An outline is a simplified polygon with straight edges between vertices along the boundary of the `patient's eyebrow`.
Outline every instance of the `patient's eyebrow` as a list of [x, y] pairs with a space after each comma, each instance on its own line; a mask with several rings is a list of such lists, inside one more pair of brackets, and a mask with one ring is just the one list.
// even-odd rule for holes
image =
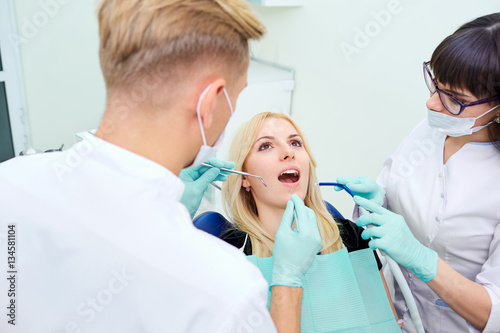
[[267, 139], [268, 140], [272, 140], [276, 139], [272, 136], [264, 136], [262, 137], [257, 139], [255, 142], [257, 142], [261, 140]]

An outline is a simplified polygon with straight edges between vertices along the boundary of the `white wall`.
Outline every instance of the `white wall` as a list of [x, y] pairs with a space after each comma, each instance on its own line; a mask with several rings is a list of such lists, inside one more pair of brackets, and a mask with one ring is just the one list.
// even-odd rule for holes
[[[500, 11], [500, 2], [496, 0], [471, 1], [467, 0], [418, 1], [404, 0], [307, 0], [305, 7], [276, 8], [252, 6], [269, 29], [266, 38], [253, 46], [254, 56], [296, 68], [296, 85], [292, 105], [292, 114], [298, 121], [311, 144], [318, 163], [319, 180], [334, 181], [338, 175], [361, 175], [376, 178], [385, 159], [394, 151], [398, 144], [426, 114], [425, 102], [429, 95], [422, 76], [422, 62], [429, 60], [435, 47], [462, 24], [478, 16]], [[344, 192], [339, 194], [330, 188], [323, 188], [324, 197], [333, 204], [346, 216], [350, 217], [353, 205], [349, 195]], [[394, 12], [389, 19], [384, 20], [385, 26], [378, 24], [372, 12], [388, 11], [388, 7]], [[341, 48], [345, 43], [357, 48], [359, 52], [346, 57]], [[368, 41], [362, 40], [357, 31], [368, 28], [373, 37]]]
[[95, 1], [67, 0], [25, 0], [15, 1], [18, 26], [19, 41], [23, 68], [29, 120], [32, 137], [32, 144], [35, 148], [43, 150], [60, 147], [63, 142], [68, 149], [74, 142], [74, 134], [97, 126], [104, 110], [105, 100], [105, 89], [98, 61], [98, 31]]
[[[253, 6], [268, 28], [267, 38], [251, 46], [256, 57], [296, 68], [296, 86], [291, 112], [302, 126], [312, 144], [319, 166], [318, 171], [320, 180], [333, 180], [339, 175], [361, 175], [376, 177], [385, 158], [396, 148], [398, 143], [426, 114], [425, 102], [428, 95], [422, 76], [422, 62], [429, 59], [433, 50], [441, 40], [465, 22], [478, 16], [500, 10], [500, 3], [496, 0], [471, 1], [467, 0], [416, 1], [408, 0], [307, 0], [305, 7], [287, 8], [268, 8]], [[104, 86], [98, 62], [98, 40], [95, 1], [67, 0], [24, 0], [15, 2], [20, 36], [24, 38], [20, 46], [33, 144], [36, 149], [57, 148], [61, 143], [71, 146], [74, 133], [96, 127], [102, 114], [105, 100]], [[325, 197], [339, 208], [345, 215], [350, 216], [352, 204], [347, 194], [324, 189]], [[389, 8], [394, 12], [378, 31], [372, 11], [378, 13]], [[357, 29], [369, 28], [373, 38], [369, 41], [357, 40]], [[340, 48], [343, 43], [359, 48], [359, 52], [347, 58]], [[53, 7], [41, 4], [58, 4]]]

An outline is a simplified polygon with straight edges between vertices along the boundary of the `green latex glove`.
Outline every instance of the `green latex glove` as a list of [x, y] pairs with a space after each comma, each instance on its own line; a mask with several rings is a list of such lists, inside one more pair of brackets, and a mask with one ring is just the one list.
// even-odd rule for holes
[[224, 181], [228, 179], [225, 175], [229, 173], [220, 170], [221, 167], [230, 169], [234, 168], [235, 162], [225, 161], [216, 158], [211, 158], [207, 163], [216, 167], [212, 168], [208, 167], [202, 165], [184, 169], [180, 172], [179, 177], [184, 182], [185, 188], [180, 202], [185, 205], [193, 219], [201, 203], [204, 194], [211, 182], [216, 181]]
[[[384, 204], [385, 192], [382, 187], [373, 180], [369, 178], [365, 177], [347, 177], [339, 176], [337, 178], [337, 182], [348, 187], [354, 194], [362, 197], [372, 201], [377, 204], [381, 206]], [[343, 189], [335, 186], [335, 190], [339, 191]]]
[[[302, 281], [306, 273], [322, 246], [322, 241], [320, 236], [316, 218], [314, 211], [304, 205], [303, 201], [294, 193], [287, 204], [285, 212], [282, 218], [281, 224], [276, 234], [273, 249], [273, 268], [271, 282], [271, 286], [276, 285], [280, 285], [292, 287], [302, 287]], [[292, 231], [292, 226], [294, 219], [294, 209], [297, 215], [296, 228]]]
[[422, 281], [426, 282], [431, 280], [437, 275], [438, 257], [436, 252], [421, 244], [413, 235], [402, 216], [394, 213], [362, 197], [355, 196], [354, 201], [360, 206], [373, 213], [362, 215], [356, 222], [357, 226], [365, 227], [369, 225], [374, 225], [364, 230], [361, 236], [365, 240], [373, 238], [369, 243], [370, 248], [374, 249], [378, 248], [384, 251], [399, 264], [413, 271]]

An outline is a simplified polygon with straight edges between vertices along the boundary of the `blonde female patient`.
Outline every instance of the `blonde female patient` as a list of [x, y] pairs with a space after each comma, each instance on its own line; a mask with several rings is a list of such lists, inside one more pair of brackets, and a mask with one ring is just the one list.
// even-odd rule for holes
[[[229, 160], [236, 162], [235, 169], [261, 176], [265, 180], [266, 188], [258, 178], [235, 175], [230, 175], [222, 188], [224, 207], [233, 225], [219, 237], [239, 248], [257, 264], [266, 278], [273, 266], [259, 261], [271, 259], [278, 242], [277, 234], [280, 228], [289, 228], [293, 231], [280, 236], [279, 242], [283, 242], [295, 233], [312, 224], [316, 225], [321, 239], [321, 247], [303, 280], [323, 281], [319, 284], [307, 285], [307, 281], [302, 281], [297, 285], [303, 289], [301, 315], [301, 331], [328, 332], [336, 332], [335, 327], [342, 333], [350, 330], [348, 326], [336, 327], [341, 318], [337, 318], [335, 323], [325, 323], [321, 315], [331, 318], [331, 314], [322, 314], [322, 308], [317, 309], [316, 304], [325, 304], [329, 307], [341, 305], [336, 312], [342, 317], [341, 311], [350, 311], [347, 325], [351, 325], [353, 331], [362, 332], [362, 327], [356, 325], [365, 315], [351, 312], [358, 308], [349, 309], [349, 305], [360, 301], [355, 296], [347, 297], [342, 288], [357, 288], [357, 286], [343, 286], [357, 280], [348, 274], [351, 269], [344, 268], [348, 254], [363, 249], [367, 259], [362, 260], [363, 264], [371, 261], [380, 282], [376, 288], [372, 286], [367, 294], [361, 287], [361, 302], [370, 302], [369, 298], [378, 292], [375, 302], [379, 302], [388, 309], [390, 318], [378, 319], [391, 322], [378, 331], [390, 332], [395, 327], [400, 331], [381, 270], [381, 263], [375, 252], [369, 250], [368, 241], [363, 240], [360, 235], [363, 230], [350, 221], [332, 216], [323, 202], [316, 178], [316, 163], [302, 132], [292, 118], [284, 114], [267, 112], [256, 115], [239, 129], [235, 136], [230, 149]], [[291, 207], [295, 210], [295, 216], [289, 226], [283, 222]], [[377, 332], [374, 323], [364, 323], [367, 332]], [[327, 267], [320, 267], [322, 262], [316, 263], [322, 255], [329, 260], [324, 263]], [[375, 315], [368, 312], [366, 316], [370, 322]], [[307, 307], [307, 314], [303, 313]]]

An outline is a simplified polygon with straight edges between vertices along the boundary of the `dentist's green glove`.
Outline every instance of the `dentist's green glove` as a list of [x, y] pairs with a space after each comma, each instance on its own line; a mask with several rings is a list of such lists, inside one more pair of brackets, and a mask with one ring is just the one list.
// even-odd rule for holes
[[[279, 228], [276, 234], [273, 249], [273, 268], [271, 282], [271, 286], [278, 285], [293, 287], [302, 287], [302, 282], [306, 273], [322, 246], [322, 241], [320, 236], [316, 218], [314, 211], [306, 207], [301, 199], [294, 193], [288, 203]], [[297, 220], [295, 224], [299, 226], [292, 230], [292, 224], [294, 220], [294, 209], [297, 214]]]
[[362, 232], [362, 238], [366, 240], [373, 238], [369, 243], [370, 248], [374, 249], [378, 248], [384, 251], [399, 264], [413, 271], [422, 281], [426, 282], [431, 280], [437, 275], [438, 260], [438, 256], [436, 252], [421, 244], [413, 235], [406, 223], [403, 217], [388, 210], [368, 200], [358, 196], [354, 196], [354, 201], [360, 206], [373, 213], [363, 215], [357, 219], [356, 224], [362, 227], [373, 225]]
[[223, 174], [229, 174], [218, 169], [222, 167], [230, 169], [234, 168], [235, 164], [234, 162], [220, 160], [216, 158], [211, 158], [207, 163], [216, 167], [212, 168], [208, 167], [202, 165], [190, 168], [183, 169], [179, 174], [179, 178], [183, 181], [185, 188], [180, 202], [187, 207], [192, 219], [193, 218], [200, 205], [205, 192], [211, 182], [216, 181], [224, 181], [228, 178]]
[[[347, 177], [339, 176], [337, 179], [337, 183], [347, 186], [354, 194], [362, 197], [372, 201], [377, 204], [381, 206], [384, 204], [385, 192], [382, 187], [373, 180], [369, 178], [365, 177]], [[339, 191], [343, 189], [335, 186], [335, 190]]]

